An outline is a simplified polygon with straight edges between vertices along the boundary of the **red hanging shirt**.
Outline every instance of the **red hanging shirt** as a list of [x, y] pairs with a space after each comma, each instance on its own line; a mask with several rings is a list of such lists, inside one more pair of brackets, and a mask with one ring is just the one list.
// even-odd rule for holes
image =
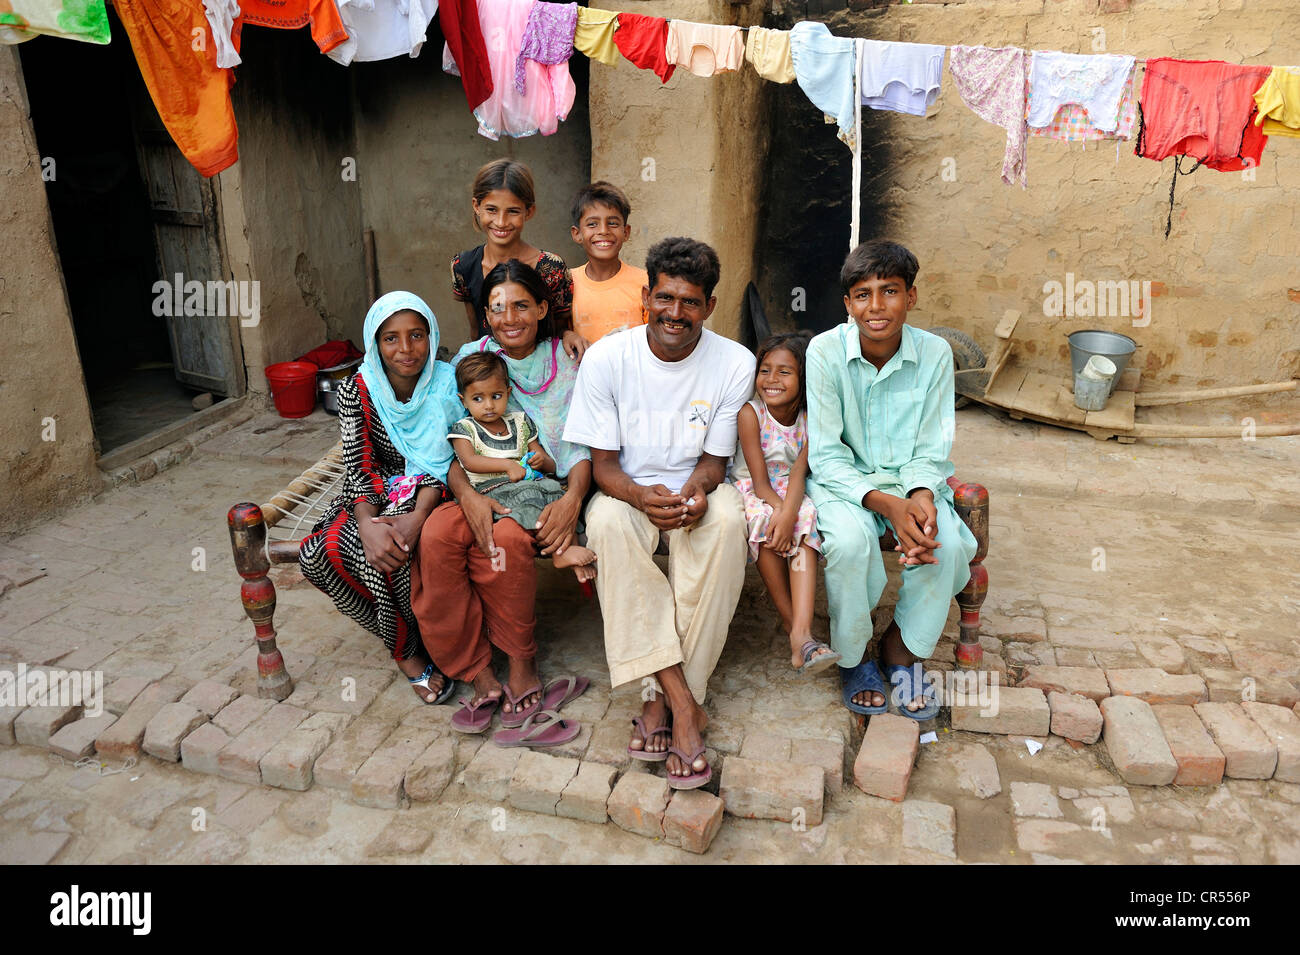
[[1140, 97], [1142, 126], [1135, 154], [1158, 161], [1173, 155], [1186, 155], [1222, 172], [1257, 166], [1268, 137], [1252, 121], [1257, 107], [1253, 97], [1272, 69], [1268, 66], [1244, 66], [1218, 61], [1192, 61], [1169, 58], [1148, 59]]
[[650, 69], [665, 83], [672, 77], [676, 65], [669, 63], [666, 54], [668, 21], [664, 18], [619, 12], [617, 29], [614, 34], [614, 42], [626, 59], [641, 69]]

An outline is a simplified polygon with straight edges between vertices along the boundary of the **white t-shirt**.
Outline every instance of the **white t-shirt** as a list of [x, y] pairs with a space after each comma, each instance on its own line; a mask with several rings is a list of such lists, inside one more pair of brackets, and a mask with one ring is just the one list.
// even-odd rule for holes
[[417, 57], [425, 40], [426, 31], [438, 8], [438, 0], [338, 0], [338, 10], [349, 38], [325, 55], [346, 66], [352, 62], [374, 61], [405, 55]]
[[564, 440], [603, 450], [619, 450], [621, 467], [638, 485], [662, 484], [676, 492], [694, 471], [702, 452], [728, 458], [736, 448], [738, 411], [754, 393], [755, 358], [744, 346], [705, 329], [691, 356], [676, 362], [662, 362], [651, 353], [644, 325], [602, 338], [587, 350], [580, 365], [564, 430]]

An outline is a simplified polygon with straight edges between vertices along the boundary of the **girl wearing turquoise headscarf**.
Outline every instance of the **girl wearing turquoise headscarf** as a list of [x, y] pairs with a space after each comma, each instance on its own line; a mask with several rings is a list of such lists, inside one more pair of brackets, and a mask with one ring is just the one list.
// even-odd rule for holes
[[365, 357], [361, 369], [341, 385], [337, 394], [346, 472], [343, 490], [300, 547], [300, 563], [304, 576], [332, 599], [339, 610], [381, 638], [422, 701], [439, 704], [451, 697], [456, 685], [428, 661], [411, 603], [411, 568], [426, 517], [447, 497], [447, 472], [452, 456], [445, 437], [451, 423], [463, 415], [451, 367], [434, 359], [440, 338], [436, 318], [423, 300], [407, 291], [384, 294], [370, 308], [364, 322]]
[[[554, 334], [547, 286], [534, 269], [514, 259], [496, 266], [484, 279], [483, 302], [492, 334], [462, 347], [452, 364], [471, 354], [491, 351], [501, 355], [509, 371], [509, 411], [523, 411], [537, 426], [538, 440], [565, 487], [562, 497], [543, 506], [534, 530], [524, 529], [513, 520], [492, 520], [510, 511], [504, 504], [476, 491], [458, 462], [450, 466], [448, 481], [457, 503], [440, 506], [429, 520], [421, 543], [418, 580], [413, 584], [413, 605], [426, 646], [441, 669], [452, 678], [474, 682], [475, 696], [452, 719], [453, 728], [470, 734], [485, 731], [504, 695], [503, 725], [516, 726], [543, 707], [543, 690], [535, 663], [534, 612], [537, 552], [551, 557], [575, 545], [581, 508], [591, 485], [590, 449], [561, 440], [578, 366]], [[510, 673], [503, 687], [489, 666], [494, 645], [509, 657]], [[576, 695], [588, 682], [577, 678], [568, 691]], [[550, 687], [546, 688], [547, 709], [553, 709]], [[538, 738], [528, 745], [545, 745], [552, 741]], [[557, 690], [555, 698], [569, 697]]]

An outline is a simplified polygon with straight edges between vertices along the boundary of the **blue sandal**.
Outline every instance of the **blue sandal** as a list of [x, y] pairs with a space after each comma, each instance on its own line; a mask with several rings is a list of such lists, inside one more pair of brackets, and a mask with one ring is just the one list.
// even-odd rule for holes
[[[855, 667], [840, 667], [842, 686], [842, 699], [845, 706], [852, 712], [868, 716], [886, 712], [888, 708], [888, 696], [879, 668], [874, 660], [865, 660]], [[886, 703], [878, 706], [864, 705], [852, 702], [852, 698], [863, 691], [878, 693], [886, 697]]]
[[[431, 699], [425, 700], [426, 705], [439, 705], [444, 703], [454, 694], [456, 687], [456, 681], [444, 675], [444, 688]], [[419, 678], [408, 678], [408, 682], [414, 687], [419, 687], [433, 692], [429, 681], [436, 671], [434, 664], [430, 662]]]
[[[888, 667], [890, 682], [894, 689], [892, 696], [899, 714], [919, 722], [935, 718], [940, 709], [933, 685], [924, 679], [921, 663], [917, 662], [910, 666], [894, 665]], [[918, 696], [922, 696], [926, 703], [920, 710], [909, 710], [907, 705]]]

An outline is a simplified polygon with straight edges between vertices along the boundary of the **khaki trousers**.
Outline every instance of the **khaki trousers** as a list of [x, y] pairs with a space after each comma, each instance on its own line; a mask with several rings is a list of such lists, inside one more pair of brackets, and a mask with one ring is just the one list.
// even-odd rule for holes
[[598, 556], [597, 588], [604, 622], [605, 647], [613, 687], [650, 677], [659, 692], [654, 673], [680, 663], [695, 700], [703, 705], [708, 681], [720, 656], [743, 585], [747, 554], [746, 524], [742, 498], [733, 485], [723, 483], [709, 494], [706, 515], [691, 528], [664, 532], [670, 554], [667, 579], [652, 559], [661, 535], [645, 514], [623, 502], [596, 491], [586, 510], [588, 545]]

